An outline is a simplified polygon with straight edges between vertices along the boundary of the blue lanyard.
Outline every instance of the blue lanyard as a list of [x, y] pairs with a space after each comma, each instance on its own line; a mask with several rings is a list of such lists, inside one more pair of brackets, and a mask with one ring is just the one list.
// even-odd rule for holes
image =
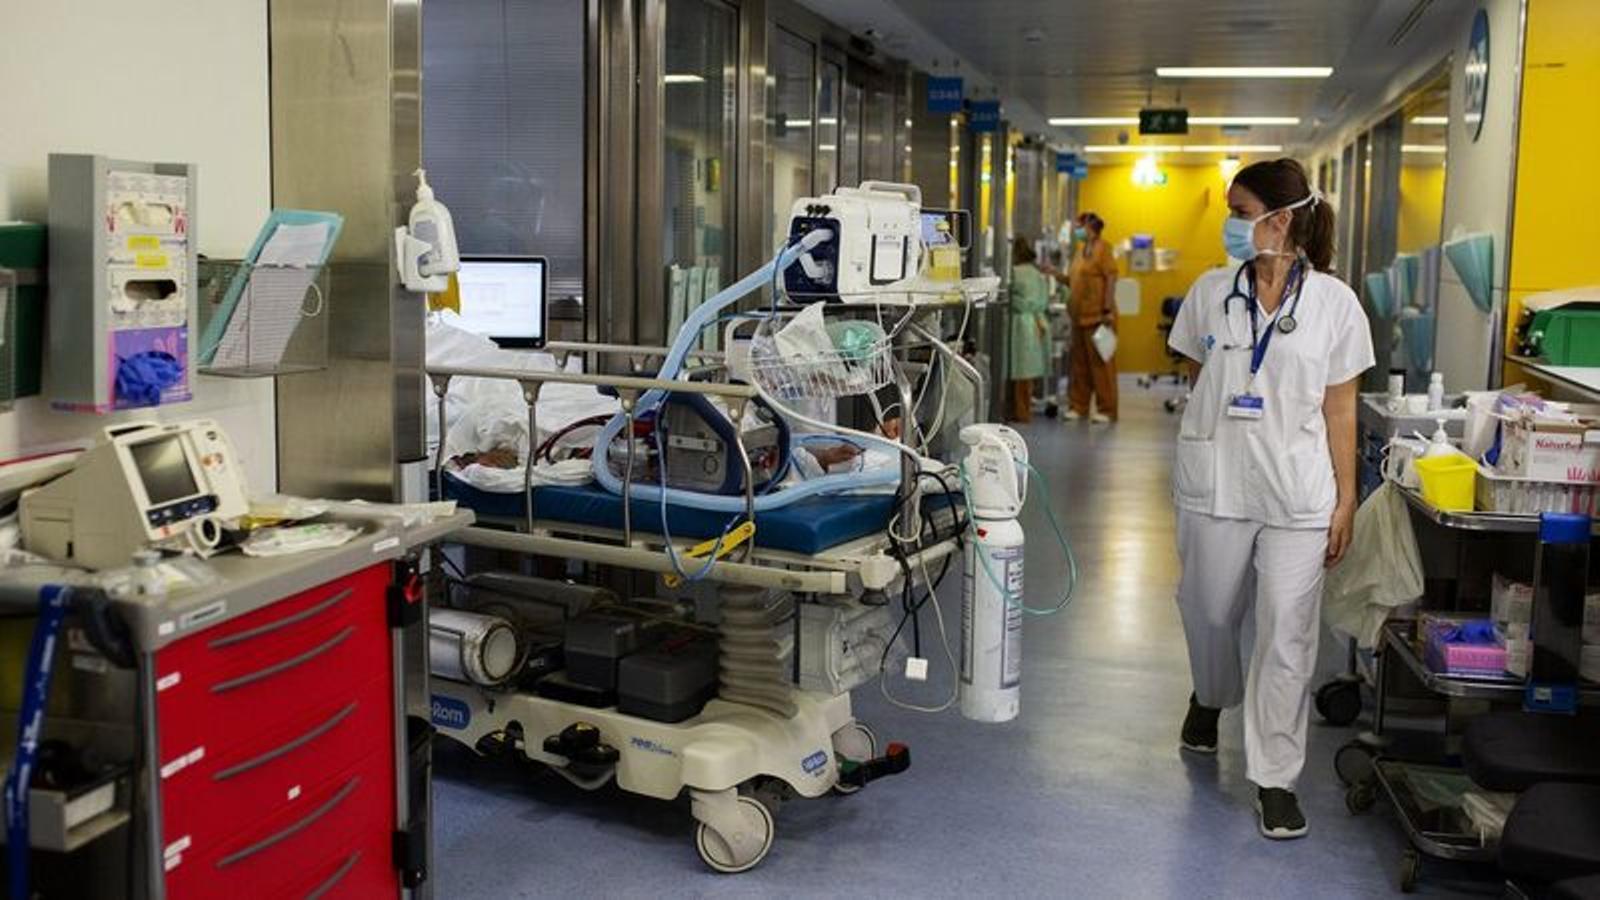
[[1296, 261], [1289, 274], [1289, 279], [1295, 283], [1295, 292], [1290, 302], [1282, 304], [1268, 322], [1265, 332], [1261, 333], [1258, 328], [1258, 305], [1253, 279], [1248, 306], [1251, 323], [1252, 354], [1250, 372], [1252, 379], [1259, 371], [1264, 361], [1273, 334], [1276, 330], [1275, 326], [1286, 310], [1292, 320], [1297, 309], [1304, 283], [1304, 278], [1301, 272], [1300, 263]]
[[38, 620], [29, 647], [25, 668], [15, 756], [4, 784], [4, 804], [9, 896], [15, 898], [30, 897], [29, 792], [53, 674], [53, 663], [62, 624], [71, 603], [72, 593], [69, 588], [52, 585], [41, 589]]

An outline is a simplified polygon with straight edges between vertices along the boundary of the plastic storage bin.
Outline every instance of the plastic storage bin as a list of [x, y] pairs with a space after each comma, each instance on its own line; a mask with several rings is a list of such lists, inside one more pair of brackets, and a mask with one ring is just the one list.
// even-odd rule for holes
[[1414, 464], [1419, 477], [1422, 496], [1429, 503], [1438, 509], [1446, 511], [1472, 511], [1474, 507], [1477, 464], [1464, 455], [1449, 455], [1419, 459]]

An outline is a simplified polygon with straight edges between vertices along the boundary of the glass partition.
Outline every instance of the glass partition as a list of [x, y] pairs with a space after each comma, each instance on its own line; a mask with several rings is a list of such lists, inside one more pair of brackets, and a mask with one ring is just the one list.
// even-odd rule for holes
[[842, 139], [840, 145], [840, 185], [855, 186], [862, 180], [862, 158], [863, 112], [865, 89], [863, 85], [852, 77], [845, 81], [843, 93]]
[[819, 129], [812, 113], [813, 89], [815, 85], [815, 48], [812, 43], [781, 29], [776, 29], [769, 62], [768, 107], [770, 111], [769, 136], [771, 159], [769, 250], [775, 250], [786, 241], [790, 210], [797, 199], [813, 195], [812, 139]]
[[841, 183], [840, 146], [842, 139], [842, 109], [843, 67], [839, 62], [823, 60], [820, 71], [816, 125], [817, 141], [816, 184], [818, 192], [828, 192]]
[[889, 78], [875, 73], [864, 93], [863, 112], [863, 179], [897, 181], [895, 145], [897, 130], [895, 126], [895, 101]]
[[561, 0], [455, 0], [425, 5], [423, 13], [423, 161], [431, 186], [453, 212], [460, 251], [469, 254], [543, 255], [550, 260], [550, 288], [553, 298], [582, 297], [584, 277], [584, 171], [585, 23], [582, 5]]
[[1444, 194], [1447, 169], [1447, 137], [1450, 85], [1449, 71], [1447, 67], [1407, 99], [1402, 109], [1401, 155], [1398, 178], [1398, 208], [1396, 230], [1397, 261], [1394, 279], [1401, 295], [1397, 300], [1399, 339], [1394, 358], [1395, 367], [1406, 369], [1408, 389], [1421, 389], [1436, 366], [1435, 356], [1439, 289], [1442, 258], [1439, 246], [1443, 236]]
[[662, 257], [667, 266], [668, 336], [676, 332], [687, 313], [717, 291], [733, 274], [736, 197], [734, 164], [737, 75], [736, 10], [718, 0], [667, 0], [665, 7], [662, 80], [663, 102], [662, 125]]

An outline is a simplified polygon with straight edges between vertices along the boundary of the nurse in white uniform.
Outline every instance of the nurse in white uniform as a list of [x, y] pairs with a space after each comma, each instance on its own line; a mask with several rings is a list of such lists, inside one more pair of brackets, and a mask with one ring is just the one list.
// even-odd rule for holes
[[[1173, 475], [1182, 574], [1178, 594], [1195, 688], [1182, 732], [1182, 747], [1196, 753], [1215, 753], [1219, 711], [1242, 704], [1248, 777], [1256, 786], [1261, 834], [1274, 839], [1301, 837], [1308, 828], [1293, 791], [1306, 757], [1310, 682], [1316, 660], [1324, 573], [1349, 547], [1356, 502], [1356, 428], [1357, 379], [1375, 363], [1368, 322], [1354, 292], [1330, 273], [1335, 217], [1297, 162], [1281, 158], [1240, 169], [1230, 187], [1223, 243], [1239, 265], [1201, 275], [1188, 293], [1171, 332], [1169, 345], [1198, 365], [1191, 397], [1182, 421]], [[1247, 672], [1241, 670], [1241, 630], [1253, 612], [1255, 638]]]

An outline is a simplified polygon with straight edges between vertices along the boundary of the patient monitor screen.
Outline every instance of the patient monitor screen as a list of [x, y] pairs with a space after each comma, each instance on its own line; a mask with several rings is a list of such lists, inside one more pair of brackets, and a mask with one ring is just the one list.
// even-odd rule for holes
[[537, 257], [468, 257], [463, 259], [457, 277], [459, 286], [461, 327], [476, 334], [487, 337], [504, 347], [542, 347], [545, 341], [547, 273], [545, 260]]
[[180, 436], [172, 436], [130, 446], [129, 451], [151, 506], [157, 506], [199, 494]]

